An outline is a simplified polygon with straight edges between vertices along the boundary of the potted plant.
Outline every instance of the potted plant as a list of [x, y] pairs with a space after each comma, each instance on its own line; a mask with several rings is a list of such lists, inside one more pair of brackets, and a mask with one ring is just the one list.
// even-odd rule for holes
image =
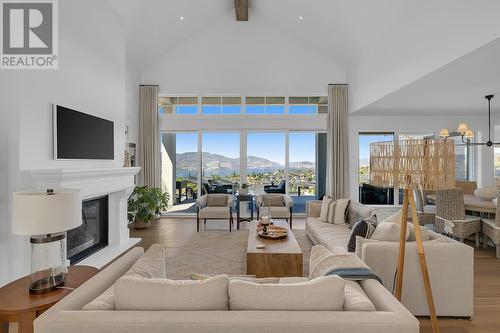
[[137, 186], [131, 195], [128, 200], [128, 218], [129, 224], [134, 226], [137, 229], [143, 229], [148, 228], [153, 220], [154, 220], [157, 213], [161, 213], [161, 210], [165, 208], [168, 202], [168, 194], [161, 191], [161, 189], [154, 188], [150, 188], [146, 186]]
[[153, 194], [156, 198], [155, 215], [155, 219], [159, 219], [161, 216], [161, 212], [166, 210], [168, 207], [169, 198], [169, 194], [167, 192], [163, 192], [161, 188], [153, 188], [149, 189], [151, 190]]
[[247, 194], [248, 192], [248, 185], [247, 183], [243, 183], [241, 186], [239, 193], [243, 194]]

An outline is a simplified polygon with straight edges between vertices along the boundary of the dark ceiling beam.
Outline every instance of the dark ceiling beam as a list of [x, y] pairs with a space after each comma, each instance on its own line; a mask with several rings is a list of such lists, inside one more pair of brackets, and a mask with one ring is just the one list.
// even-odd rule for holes
[[235, 12], [236, 17], [236, 21], [248, 21], [248, 0], [234, 0]]

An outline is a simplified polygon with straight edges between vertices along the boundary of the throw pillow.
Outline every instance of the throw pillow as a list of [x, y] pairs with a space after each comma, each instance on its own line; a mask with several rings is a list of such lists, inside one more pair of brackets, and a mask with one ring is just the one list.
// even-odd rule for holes
[[226, 194], [219, 195], [215, 194], [210, 194], [212, 195], [208, 195], [207, 200], [207, 206], [210, 207], [223, 207], [227, 206], [228, 199]]
[[330, 209], [334, 209], [332, 206], [333, 200], [327, 196], [324, 196], [322, 202], [320, 214], [319, 219], [320, 220], [324, 222], [329, 222], [328, 219], [328, 214]]
[[357, 202], [350, 202], [348, 207], [347, 212], [346, 224], [348, 224], [350, 230], [354, 225], [354, 224], [361, 220], [369, 217], [374, 214], [374, 211], [372, 207], [366, 206]]
[[402, 210], [399, 210], [399, 211], [392, 215], [382, 220], [382, 223], [388, 222], [390, 223], [401, 224]]
[[348, 243], [347, 250], [350, 252], [355, 252], [356, 246], [356, 235], [365, 238], [370, 238], [375, 230], [376, 226], [376, 215], [372, 215], [371, 217], [362, 220], [356, 223], [352, 229], [351, 235]]
[[366, 294], [360, 285], [357, 281], [345, 280], [345, 294], [344, 311], [376, 311], [375, 307]]
[[313, 279], [306, 282], [287, 284], [258, 284], [246, 281], [234, 280], [230, 281], [228, 289], [229, 293], [230, 311], [239, 310], [281, 311], [342, 311], [344, 304], [344, 291], [345, 283], [343, 279], [338, 276], [325, 276]]
[[363, 259], [362, 251], [363, 249], [363, 244], [368, 243], [381, 243], [380, 241], [372, 239], [366, 239], [362, 237], [358, 236], [356, 238], [356, 242], [355, 255], [361, 259]]
[[284, 206], [283, 200], [282, 196], [278, 195], [279, 196], [272, 196], [266, 195], [268, 196], [264, 196], [264, 201], [263, 199], [264, 206]]
[[[409, 223], [408, 222], [408, 226], [407, 233], [409, 234], [408, 237], [408, 242], [416, 241], [415, 232], [415, 230], [413, 224]], [[430, 240], [430, 235], [429, 231], [426, 227], [422, 226], [420, 226], [420, 232], [422, 241], [426, 241]]]
[[[164, 245], [154, 244], [131, 266], [131, 268], [122, 276], [132, 276], [148, 278], [166, 278], [166, 257]], [[83, 307], [82, 310], [115, 310], [115, 285], [113, 284], [105, 291]]]
[[115, 284], [115, 298], [116, 310], [164, 311], [205, 311], [209, 310], [216, 311], [228, 310], [229, 299], [227, 290], [229, 281], [227, 276], [220, 275], [202, 281], [180, 280], [176, 280], [153, 278], [123, 277], [119, 279]]
[[350, 200], [348, 199], [337, 199], [335, 203], [335, 212], [333, 218], [333, 223], [338, 225], [345, 224], [346, 218], [346, 211]]
[[[382, 241], [386, 241], [393, 242], [399, 241], [401, 228], [399, 224], [387, 222], [379, 223], [372, 235], [371, 239]], [[409, 232], [406, 232], [406, 240], [408, 240]]]

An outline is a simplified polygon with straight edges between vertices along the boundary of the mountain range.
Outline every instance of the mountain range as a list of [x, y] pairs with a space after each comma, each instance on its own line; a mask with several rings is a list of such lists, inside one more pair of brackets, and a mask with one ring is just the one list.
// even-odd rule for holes
[[[223, 155], [204, 152], [202, 153], [203, 167], [206, 171], [222, 169], [225, 170], [239, 170], [239, 158], [231, 158]], [[275, 170], [284, 168], [284, 166], [276, 162], [263, 158], [250, 155], [247, 158], [247, 168], [250, 170]], [[186, 153], [176, 154], [176, 165], [178, 170], [194, 171], [196, 170], [197, 152], [184, 152]], [[290, 168], [314, 168], [315, 162], [305, 161], [290, 163]]]

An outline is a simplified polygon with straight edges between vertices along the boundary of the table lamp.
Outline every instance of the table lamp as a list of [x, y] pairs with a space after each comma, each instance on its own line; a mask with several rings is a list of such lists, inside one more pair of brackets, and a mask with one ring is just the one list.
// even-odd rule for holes
[[397, 299], [401, 301], [405, 254], [407, 225], [408, 209], [410, 209], [413, 223], [419, 260], [433, 329], [433, 333], [438, 333], [439, 329], [423, 245], [420, 232], [420, 227], [415, 202], [412, 190], [440, 190], [453, 188], [455, 183], [455, 156], [453, 140], [431, 139], [422, 140], [413, 140], [378, 142], [370, 144], [370, 183], [375, 186], [404, 189], [404, 196], [399, 245], [398, 268], [397, 266], [395, 295]]
[[66, 231], [82, 225], [82, 201], [79, 190], [67, 189], [54, 190], [48, 189], [44, 191], [22, 191], [13, 193], [12, 230], [14, 234], [30, 236], [31, 250], [31, 278], [30, 293], [41, 294], [51, 291], [64, 284], [67, 272], [66, 259]]

